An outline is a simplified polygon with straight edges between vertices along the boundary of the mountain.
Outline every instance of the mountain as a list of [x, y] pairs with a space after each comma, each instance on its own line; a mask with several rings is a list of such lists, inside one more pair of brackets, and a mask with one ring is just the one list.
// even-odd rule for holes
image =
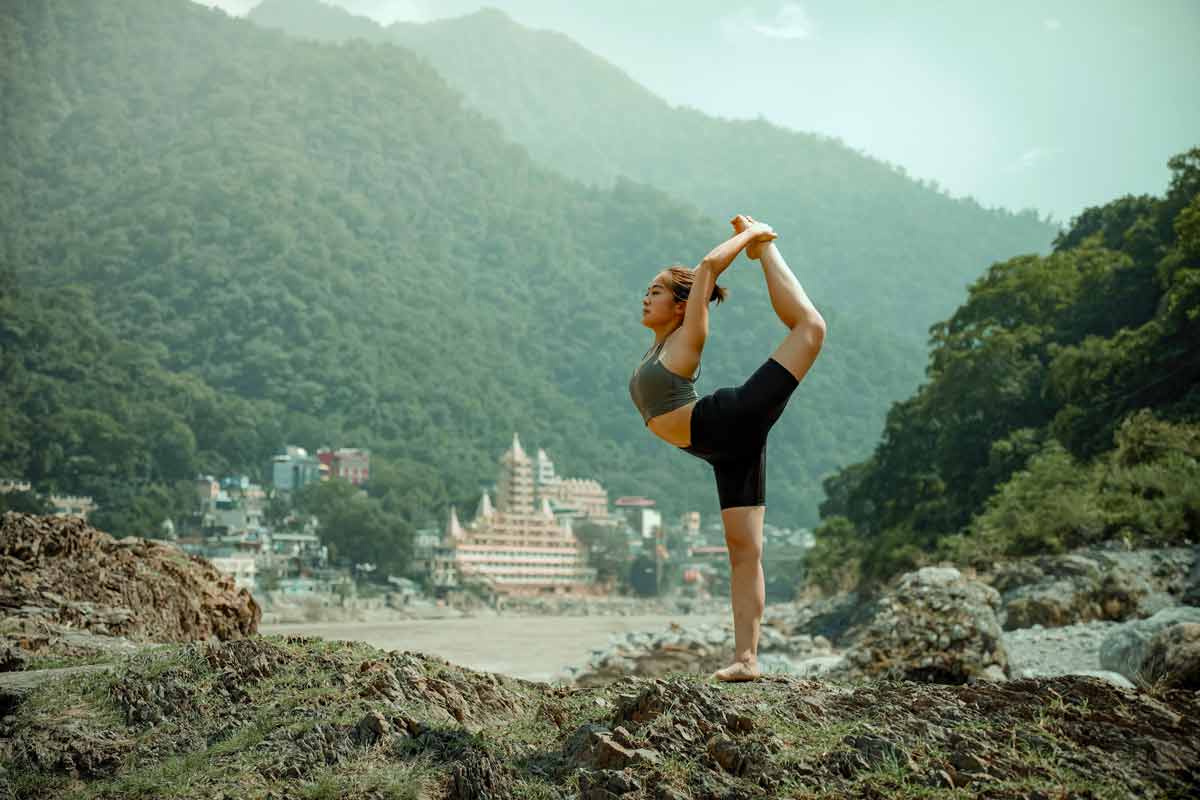
[[[22, 446], [0, 451], [0, 471], [14, 478], [36, 473], [49, 489], [68, 491], [133, 479], [183, 482], [198, 471], [241, 470], [256, 476], [281, 444], [366, 446], [393, 465], [398, 487], [389, 509], [417, 522], [443, 514], [446, 502], [472, 503], [514, 431], [555, 454], [561, 473], [599, 477], [613, 493], [655, 495], [667, 512], [717, 509], [710, 471], [646, 433], [626, 393], [627, 378], [651, 337], [637, 322], [642, 291], [663, 264], [696, 262], [729, 228], [657, 189], [622, 179], [609, 188], [582, 185], [536, 163], [492, 121], [468, 107], [432, 68], [410, 50], [389, 44], [302, 42], [183, 0], [115, 0], [101, 4], [15, 0], [0, 10], [0, 131], [8, 144], [0, 181], [0, 240], [15, 292], [3, 291], [5, 303], [27, 302], [21, 331], [0, 336], [0, 360], [25, 370], [29, 391], [0, 398], [0, 420], [16, 420], [6, 429], [25, 432], [47, 420], [36, 386], [53, 379], [107, 387], [105, 393], [65, 393], [37, 454]], [[836, 346], [808, 379], [777, 426], [771, 452], [771, 518], [782, 525], [815, 521], [821, 476], [865, 453], [889, 399], [909, 385], [903, 347], [858, 311], [823, 302]], [[754, 267], [743, 262], [727, 272], [732, 299], [716, 310], [701, 390], [746, 377], [783, 336]], [[74, 291], [99, 332], [68, 337], [54, 361], [39, 360], [40, 341], [64, 315], [45, 304]], [[128, 343], [133, 354], [117, 373], [74, 341]], [[120, 395], [165, 408], [166, 420], [131, 439], [124, 434], [149, 410], [117, 408]], [[189, 442], [173, 422], [193, 430], [186, 459], [149, 451], [160, 427]], [[83, 445], [96, 429], [131, 450], [118, 466]], [[207, 408], [229, 410], [224, 423], [204, 411], [202, 433], [193, 397], [212, 395]]]
[[780, 243], [814, 300], [857, 312], [860, 325], [866, 309], [882, 334], [908, 347], [904, 371], [914, 387], [920, 375], [929, 329], [963, 301], [966, 287], [993, 263], [1023, 253], [1046, 252], [1057, 230], [1033, 214], [984, 209], [970, 199], [953, 199], [905, 175], [904, 170], [869, 157], [827, 137], [788, 130], [764, 121], [734, 121], [711, 117], [693, 109], [669, 106], [619, 69], [558, 32], [529, 30], [493, 8], [463, 17], [420, 24], [398, 22], [386, 27], [317, 0], [263, 0], [247, 17], [256, 23], [310, 39], [394, 41], [422, 55], [471, 105], [499, 123], [510, 138], [526, 147], [534, 159], [561, 173], [598, 186], [611, 186], [623, 176], [659, 188], [721, 221], [743, 211], [770, 222], [783, 236]]

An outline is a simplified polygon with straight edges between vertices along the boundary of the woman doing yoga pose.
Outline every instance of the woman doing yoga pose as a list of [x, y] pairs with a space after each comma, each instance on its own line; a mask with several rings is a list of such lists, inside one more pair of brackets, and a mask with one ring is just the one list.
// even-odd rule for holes
[[[721, 681], [747, 681], [760, 677], [757, 654], [761, 618], [765, 605], [765, 585], [761, 562], [765, 500], [766, 443], [768, 432], [818, 355], [825, 337], [825, 323], [772, 241], [777, 238], [770, 226], [740, 214], [731, 221], [736, 234], [713, 249], [694, 270], [678, 266], [657, 273], [643, 299], [642, 324], [655, 332], [654, 344], [630, 379], [630, 393], [649, 430], [667, 442], [711, 464], [715, 474], [727, 547], [731, 565], [731, 594], [735, 632], [734, 662], [712, 676]], [[762, 264], [773, 309], [789, 332], [767, 361], [742, 386], [719, 389], [699, 399], [694, 388], [708, 331], [708, 302], [724, 300], [725, 292], [715, 281], [743, 249]]]

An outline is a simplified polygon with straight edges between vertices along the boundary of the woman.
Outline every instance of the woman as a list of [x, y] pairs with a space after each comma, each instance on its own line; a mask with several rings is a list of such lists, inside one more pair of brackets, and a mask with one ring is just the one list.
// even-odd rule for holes
[[[761, 562], [765, 493], [765, 453], [767, 434], [818, 355], [825, 337], [825, 323], [772, 241], [777, 238], [770, 226], [740, 214], [731, 221], [736, 234], [713, 249], [694, 270], [675, 266], [656, 274], [643, 299], [642, 324], [655, 332], [655, 342], [631, 378], [629, 391], [649, 430], [667, 442], [710, 463], [714, 469], [731, 567], [731, 592], [735, 631], [734, 663], [712, 675], [721, 681], [748, 681], [761, 677], [756, 655], [761, 619], [765, 605], [765, 585]], [[720, 389], [700, 399], [693, 388], [708, 332], [708, 302], [724, 300], [725, 292], [715, 281], [743, 249], [762, 264], [773, 309], [790, 332], [770, 357], [742, 386]]]

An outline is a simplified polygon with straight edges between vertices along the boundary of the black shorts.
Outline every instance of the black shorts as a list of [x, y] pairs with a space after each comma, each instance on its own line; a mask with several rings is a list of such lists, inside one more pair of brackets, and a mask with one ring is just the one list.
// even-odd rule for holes
[[715, 472], [721, 509], [765, 505], [766, 446], [768, 432], [782, 413], [799, 381], [775, 359], [769, 359], [740, 387], [721, 388], [699, 399], [693, 409], [691, 420], [691, 446], [682, 449], [711, 464]]

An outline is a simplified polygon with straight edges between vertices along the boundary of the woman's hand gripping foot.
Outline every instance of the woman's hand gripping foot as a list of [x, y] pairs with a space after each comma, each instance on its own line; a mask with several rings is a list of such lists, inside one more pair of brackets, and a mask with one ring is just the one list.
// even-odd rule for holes
[[758, 222], [749, 216], [739, 214], [730, 221], [736, 233], [740, 233], [748, 229], [753, 228], [760, 230], [762, 234], [746, 247], [745, 252], [748, 258], [752, 260], [758, 260], [761, 255], [763, 246], [779, 237], [767, 223]]

